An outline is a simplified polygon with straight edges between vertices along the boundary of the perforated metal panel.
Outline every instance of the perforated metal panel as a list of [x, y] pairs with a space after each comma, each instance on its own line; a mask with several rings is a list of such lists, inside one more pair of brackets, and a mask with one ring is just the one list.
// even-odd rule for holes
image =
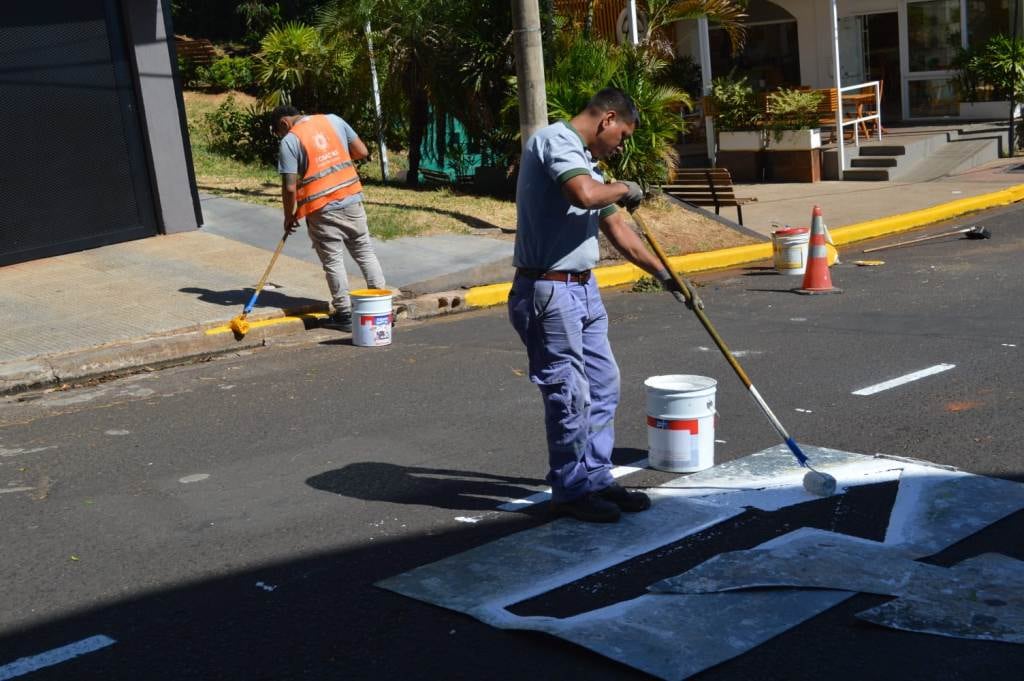
[[33, 3], [6, 3], [0, 18], [0, 127], [4, 132], [0, 162], [0, 265], [63, 253], [155, 234], [155, 219], [126, 48], [115, 4], [101, 0], [51, 0]]

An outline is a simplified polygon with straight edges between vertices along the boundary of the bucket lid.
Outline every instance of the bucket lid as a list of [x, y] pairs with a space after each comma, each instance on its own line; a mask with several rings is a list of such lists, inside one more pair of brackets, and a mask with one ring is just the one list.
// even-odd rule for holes
[[663, 375], [650, 377], [643, 383], [647, 388], [675, 392], [691, 392], [713, 388], [718, 384], [714, 378], [696, 375]]
[[386, 289], [375, 289], [370, 288], [366, 289], [350, 290], [350, 297], [358, 297], [362, 298], [375, 297], [392, 296], [393, 291]]
[[790, 227], [787, 228], [776, 230], [772, 232], [773, 235], [784, 236], [791, 236], [805, 233], [809, 232], [809, 227]]

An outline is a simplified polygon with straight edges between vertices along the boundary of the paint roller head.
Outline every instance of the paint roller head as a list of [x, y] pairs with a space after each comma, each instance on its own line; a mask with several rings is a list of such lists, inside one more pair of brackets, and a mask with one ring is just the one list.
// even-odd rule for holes
[[812, 470], [805, 474], [803, 481], [803, 487], [809, 492], [817, 496], [826, 497], [832, 496], [836, 492], [837, 486], [837, 481], [833, 476]]
[[230, 325], [229, 325], [232, 331], [239, 336], [243, 336], [247, 334], [250, 328], [249, 324], [245, 318], [241, 316], [237, 316], [231, 320]]
[[991, 238], [991, 232], [986, 228], [977, 224], [965, 233], [966, 238], [971, 239], [987, 239]]

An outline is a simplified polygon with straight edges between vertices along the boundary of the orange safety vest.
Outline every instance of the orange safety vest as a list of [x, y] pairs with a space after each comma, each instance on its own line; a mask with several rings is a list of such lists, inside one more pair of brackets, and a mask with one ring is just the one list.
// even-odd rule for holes
[[296, 218], [300, 219], [330, 203], [361, 192], [362, 186], [346, 145], [342, 143], [330, 121], [325, 115], [310, 115], [293, 125], [290, 132], [297, 137], [306, 155], [307, 168], [297, 187], [297, 203]]

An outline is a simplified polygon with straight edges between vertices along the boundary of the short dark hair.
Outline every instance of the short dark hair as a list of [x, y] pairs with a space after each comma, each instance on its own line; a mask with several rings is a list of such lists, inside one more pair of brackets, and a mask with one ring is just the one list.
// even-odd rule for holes
[[619, 88], [608, 87], [601, 90], [592, 97], [588, 103], [587, 108], [603, 113], [609, 111], [613, 111], [628, 122], [640, 126], [640, 116], [637, 108], [632, 98]]
[[271, 111], [271, 125], [276, 128], [276, 127], [284, 117], [299, 115], [300, 111], [296, 107], [289, 105], [280, 105]]

